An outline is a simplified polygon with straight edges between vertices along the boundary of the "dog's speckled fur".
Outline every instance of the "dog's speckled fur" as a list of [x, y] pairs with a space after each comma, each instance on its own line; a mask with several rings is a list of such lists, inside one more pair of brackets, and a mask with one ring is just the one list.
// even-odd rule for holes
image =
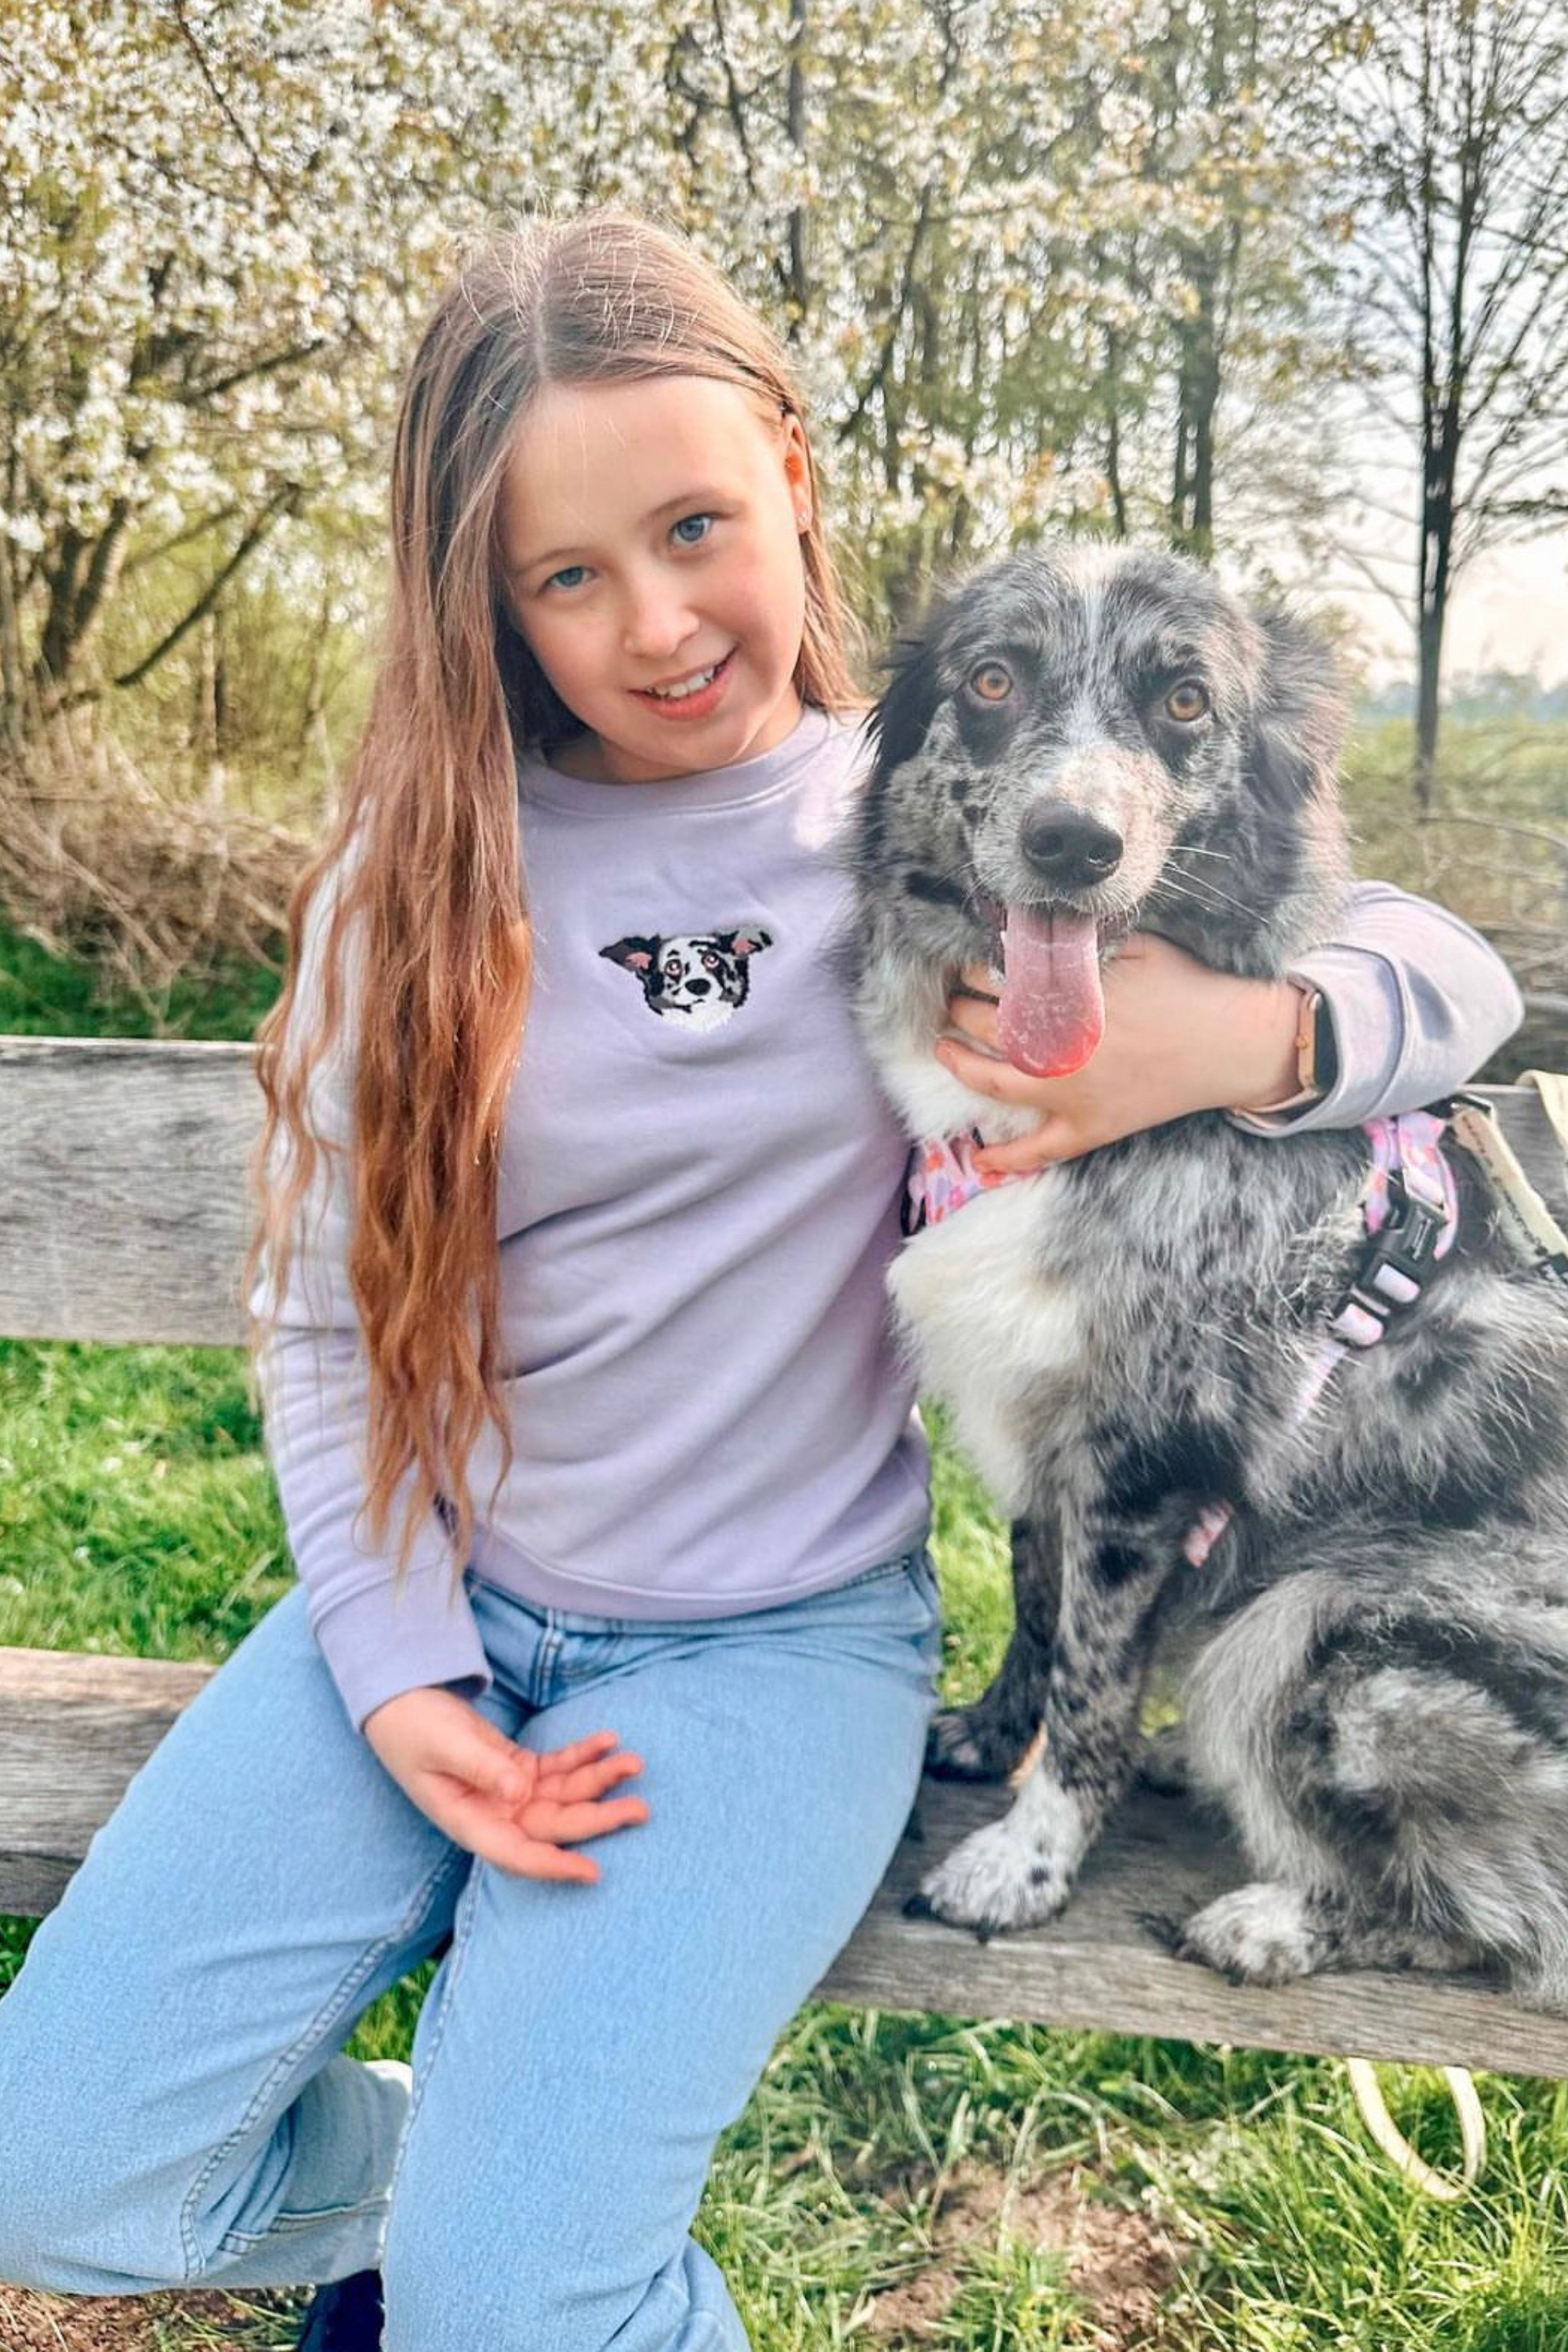
[[[1043, 1727], [1044, 1748], [1006, 1817], [968, 1839], [924, 1880], [927, 1908], [988, 1935], [1056, 1912], [1132, 1767], [1147, 1666], [1167, 1637], [1195, 1654], [1187, 1711], [1192, 1772], [1234, 1819], [1257, 1880], [1168, 1931], [1179, 1950], [1240, 1979], [1269, 1983], [1331, 1966], [1500, 1962], [1524, 2000], [1568, 2007], [1568, 1314], [1557, 1295], [1506, 1269], [1485, 1197], [1460, 1154], [1461, 1242], [1386, 1342], [1342, 1366], [1305, 1428], [1293, 1405], [1361, 1237], [1362, 1134], [1257, 1138], [1216, 1113], [1184, 1119], [983, 1195], [910, 1242], [893, 1269], [893, 1301], [926, 1388], [950, 1403], [958, 1436], [1014, 1520], [1016, 1629], [996, 1683], [975, 1706], [937, 1718], [932, 1768], [975, 1778], [1010, 1770]], [[1344, 871], [1332, 778], [1342, 722], [1330, 656], [1297, 623], [1248, 617], [1200, 567], [1163, 552], [1079, 549], [1011, 557], [955, 591], [909, 650], [875, 719], [879, 756], [859, 823], [857, 1001], [872, 1052], [914, 1135], [1026, 1132], [1032, 1118], [971, 1094], [931, 1057], [959, 968], [996, 960], [1000, 908], [1052, 898], [1097, 917], [1108, 954], [1129, 928], [1154, 929], [1232, 972], [1273, 976], [1331, 929]], [[1020, 843], [1032, 807], [1067, 800], [1116, 831], [1126, 845], [1115, 873], [1074, 890], [1044, 883]], [[1216, 1499], [1235, 1517], [1205, 1570], [1185, 1566], [1180, 1545], [1200, 1505]], [[1177, 725], [1164, 709], [1173, 681], [1194, 678], [1211, 705], [1200, 723]], [[999, 658], [1015, 681], [1005, 700], [986, 702], [965, 684], [980, 662]]]

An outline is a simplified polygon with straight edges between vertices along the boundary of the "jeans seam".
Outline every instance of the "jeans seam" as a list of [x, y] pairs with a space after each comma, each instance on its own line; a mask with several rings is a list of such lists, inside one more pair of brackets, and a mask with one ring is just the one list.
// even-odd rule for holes
[[[690, 2298], [675, 2287], [661, 2270], [650, 2282], [650, 2287], [666, 2297], [676, 2308], [685, 2328], [681, 2337], [684, 2352], [732, 2352], [732, 2339], [730, 2333], [711, 2312], [694, 2310]], [[704, 2331], [700, 2342], [689, 2332], [699, 2323]], [[687, 2233], [688, 2246], [692, 2242], [689, 2229]]]
[[259, 2246], [318, 2228], [324, 2222], [336, 2222], [374, 2213], [385, 2205], [385, 2192], [379, 2192], [374, 2198], [353, 2204], [317, 2209], [310, 2211], [280, 2215], [265, 2231], [226, 2231], [219, 2241], [219, 2252], [239, 2255], [249, 2253]]
[[548, 1616], [545, 1633], [539, 1643], [531, 1679], [535, 1704], [542, 1709], [551, 1705], [552, 1687], [564, 1647], [565, 1635], [552, 1615]]
[[399, 2143], [387, 2191], [388, 2210], [393, 2207], [413, 2128], [422, 2105], [424, 2086], [441, 2048], [471, 1936], [481, 1874], [489, 1867], [480, 1857], [473, 1856], [469, 1874], [458, 1902], [439, 2006], [431, 2028], [429, 2044], [414, 2080], [408, 2112]]
[[[445, 1854], [433, 1868], [401, 1921], [362, 1951], [299, 2034], [266, 2074], [234, 2130], [212, 2150], [182, 2205], [179, 2222], [186, 2284], [202, 2276], [202, 2257], [194, 2225], [195, 2213], [203, 2192], [221, 2163], [247, 2131], [275, 2086], [334, 2013], [342, 2009], [387, 1951], [414, 1933], [428, 1912], [441, 1880], [458, 1864], [461, 1852]], [[287, 2235], [292, 2216], [258, 2233], [225, 2232], [219, 2248], [227, 2248], [230, 2237], [245, 2241], [244, 2252], [275, 2235]], [[373, 2208], [350, 2206], [335, 2210], [345, 2215]], [[320, 2214], [300, 2220], [321, 2220]]]

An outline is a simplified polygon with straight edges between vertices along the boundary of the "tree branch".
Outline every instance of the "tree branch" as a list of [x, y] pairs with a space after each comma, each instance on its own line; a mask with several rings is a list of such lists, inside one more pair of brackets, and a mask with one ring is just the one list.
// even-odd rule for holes
[[284, 209], [285, 200], [281, 190], [272, 178], [250, 138], [213, 76], [201, 46], [193, 33], [185, 16], [184, 0], [174, 0], [174, 16], [181, 37], [195, 60], [199, 72], [214, 100], [247, 155], [255, 171], [280, 209]]
[[306, 361], [327, 345], [329, 339], [321, 335], [302, 343], [234, 368], [226, 374], [174, 390], [173, 396], [185, 406], [217, 398], [238, 384]]
[[281, 517], [297, 509], [301, 494], [300, 485], [288, 484], [275, 496], [243, 537], [236, 551], [178, 623], [132, 667], [113, 677], [117, 688], [138, 685], [212, 609], [225, 586]]

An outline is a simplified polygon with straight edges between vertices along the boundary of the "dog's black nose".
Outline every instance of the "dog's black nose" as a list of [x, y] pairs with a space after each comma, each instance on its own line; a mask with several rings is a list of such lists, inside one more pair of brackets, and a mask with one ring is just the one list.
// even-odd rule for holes
[[1125, 845], [1121, 835], [1079, 806], [1061, 801], [1039, 802], [1026, 814], [1020, 831], [1020, 845], [1028, 862], [1046, 880], [1058, 885], [1085, 887], [1107, 878], [1120, 864]]

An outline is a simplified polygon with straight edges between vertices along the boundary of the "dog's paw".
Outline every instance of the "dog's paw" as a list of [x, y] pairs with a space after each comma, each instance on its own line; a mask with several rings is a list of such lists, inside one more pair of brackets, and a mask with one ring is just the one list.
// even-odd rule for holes
[[1017, 1830], [1011, 1815], [971, 1834], [921, 1880], [920, 1891], [904, 1907], [910, 1916], [939, 1918], [951, 1926], [971, 1928], [983, 1942], [1000, 1932], [1043, 1924], [1063, 1907], [1072, 1889], [1073, 1873], [1060, 1860], [1031, 1844]]
[[972, 1707], [942, 1710], [933, 1717], [927, 1734], [925, 1769], [931, 1777], [964, 1780], [1000, 1780], [1005, 1779], [1021, 1759], [1027, 1743], [1015, 1735], [1002, 1736], [982, 1700]]
[[1176, 1933], [1170, 1947], [1177, 1958], [1208, 1966], [1238, 1985], [1279, 1986], [1312, 1974], [1321, 1962], [1321, 1941], [1310, 1918], [1306, 1898], [1299, 1889], [1276, 1882], [1255, 1882], [1218, 1898], [1190, 1916]]

